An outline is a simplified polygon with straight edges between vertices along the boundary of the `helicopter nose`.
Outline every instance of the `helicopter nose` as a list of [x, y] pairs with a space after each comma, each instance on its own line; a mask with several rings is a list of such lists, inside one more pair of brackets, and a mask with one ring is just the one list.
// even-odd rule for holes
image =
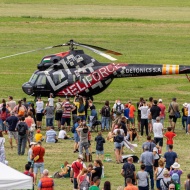
[[23, 91], [28, 95], [32, 95], [33, 93], [33, 86], [29, 83], [27, 82], [23, 84], [22, 87]]

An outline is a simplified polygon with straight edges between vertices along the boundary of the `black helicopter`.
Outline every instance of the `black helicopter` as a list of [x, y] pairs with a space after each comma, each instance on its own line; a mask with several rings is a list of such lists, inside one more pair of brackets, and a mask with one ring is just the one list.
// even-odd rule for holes
[[37, 66], [38, 70], [34, 72], [34, 73], [28, 82], [24, 83], [22, 86], [23, 91], [28, 95], [35, 96], [35, 97], [42, 96], [47, 97], [51, 92], [55, 96], [71, 96], [80, 95], [88, 97], [101, 93], [103, 91], [110, 85], [114, 78], [133, 77], [154, 76], [161, 75], [184, 74], [190, 73], [190, 66], [168, 65], [141, 64], [113, 63], [101, 63], [96, 60], [92, 57], [84, 53], [84, 51], [75, 49], [78, 46], [88, 49], [114, 62], [116, 59], [107, 54], [122, 55], [122, 54], [114, 51], [91, 45], [79, 43], [72, 40], [71, 39], [68, 43], [62, 44], [44, 48], [33, 50], [12, 55], [0, 58], [2, 59], [14, 56], [33, 52], [41, 50], [54, 48], [64, 46], [68, 46], [70, 47], [69, 51], [45, 56]]

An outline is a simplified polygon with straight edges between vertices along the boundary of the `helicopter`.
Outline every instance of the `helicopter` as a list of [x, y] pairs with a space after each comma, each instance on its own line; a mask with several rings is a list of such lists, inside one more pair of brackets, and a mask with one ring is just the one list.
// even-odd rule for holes
[[[28, 82], [24, 83], [22, 86], [23, 91], [28, 95], [38, 97], [48, 97], [51, 92], [55, 96], [65, 96], [70, 97], [78, 95], [89, 97], [91, 97], [104, 91], [111, 83], [115, 78], [134, 77], [154, 76], [163, 75], [182, 74], [186, 74], [190, 73], [190, 66], [172, 65], [163, 64], [165, 65], [136, 64], [118, 63], [114, 63], [114, 61], [118, 60], [108, 54], [118, 55], [122, 55], [121, 53], [96, 46], [92, 45], [75, 42], [74, 40], [71, 40], [66, 43], [34, 50], [24, 52], [7, 56], [0, 58], [0, 60], [6, 58], [38, 51], [43, 50], [59, 47], [65, 46], [69, 46], [69, 51], [48, 55], [42, 58], [41, 62], [37, 65], [37, 69], [33, 74]], [[111, 63], [101, 63], [92, 57], [84, 53], [84, 51], [76, 49], [77, 46], [90, 50], [112, 61]], [[190, 80], [188, 76], [186, 77]]]

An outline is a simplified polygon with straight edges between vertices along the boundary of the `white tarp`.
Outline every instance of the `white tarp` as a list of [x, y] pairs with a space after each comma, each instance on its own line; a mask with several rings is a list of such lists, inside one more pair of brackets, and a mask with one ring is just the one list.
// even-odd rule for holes
[[28, 189], [32, 189], [33, 183], [33, 178], [22, 173], [0, 162], [0, 190], [5, 190]]

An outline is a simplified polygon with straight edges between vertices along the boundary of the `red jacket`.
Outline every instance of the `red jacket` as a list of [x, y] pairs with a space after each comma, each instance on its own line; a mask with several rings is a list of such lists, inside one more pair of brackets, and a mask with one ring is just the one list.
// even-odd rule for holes
[[54, 182], [52, 178], [47, 177], [43, 177], [40, 179], [41, 183], [41, 190], [53, 190]]

